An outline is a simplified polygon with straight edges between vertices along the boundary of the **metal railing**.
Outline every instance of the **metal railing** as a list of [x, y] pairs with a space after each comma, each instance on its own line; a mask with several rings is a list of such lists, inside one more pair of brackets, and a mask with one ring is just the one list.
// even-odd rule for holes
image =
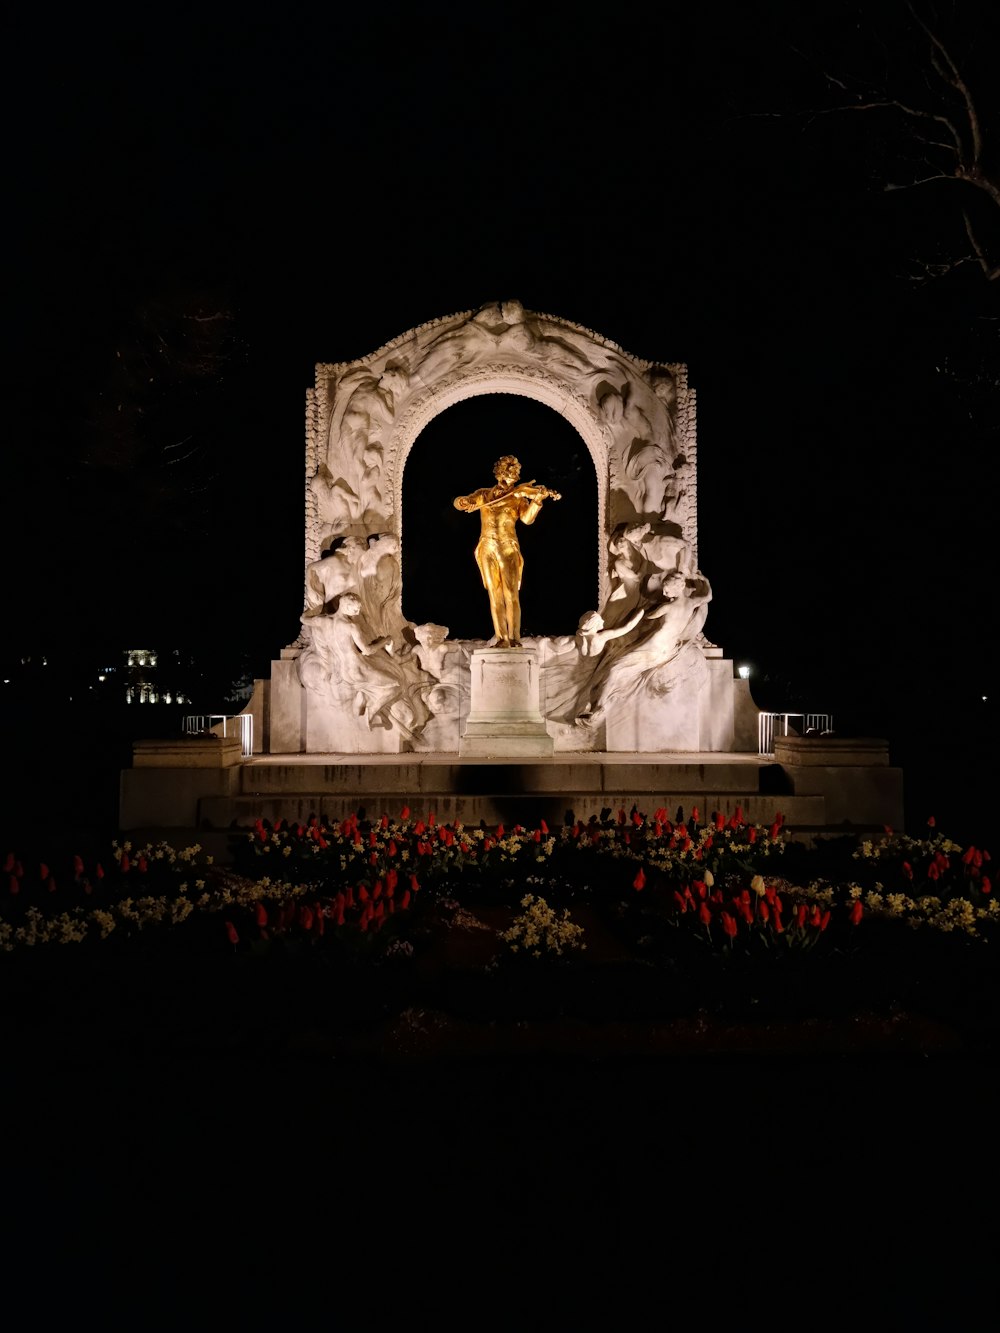
[[235, 715], [214, 714], [208, 715], [187, 715], [184, 720], [184, 731], [188, 736], [212, 731], [221, 725], [221, 733], [223, 737], [239, 734], [241, 742], [241, 753], [245, 759], [253, 756], [253, 714], [242, 713]]
[[774, 735], [785, 736], [790, 735], [790, 721], [795, 718], [801, 722], [801, 732], [796, 728], [791, 728], [791, 734], [805, 734], [811, 731], [819, 733], [831, 731], [833, 726], [832, 715], [827, 713], [773, 712], [760, 712], [758, 719], [758, 753], [762, 756], [774, 754]]

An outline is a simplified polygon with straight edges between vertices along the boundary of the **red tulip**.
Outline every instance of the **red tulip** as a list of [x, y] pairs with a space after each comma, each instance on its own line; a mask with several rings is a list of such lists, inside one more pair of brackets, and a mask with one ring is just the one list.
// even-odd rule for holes
[[120, 868], [123, 873], [128, 873], [130, 869], [130, 862], [127, 853], [123, 852], [120, 861]]
[[383, 884], [381, 879], [376, 879], [372, 892], [372, 899], [377, 902], [382, 895], [383, 891]]
[[723, 910], [721, 917], [723, 928], [727, 936], [731, 938], [735, 938], [737, 934], [737, 921], [727, 912]]
[[936, 827], [936, 820], [934, 816], [928, 817], [927, 823], [930, 828]]
[[496, 837], [498, 841], [502, 840], [505, 836], [505, 831], [504, 826], [502, 823], [497, 826]]
[[862, 919], [863, 911], [863, 906], [860, 899], [856, 899], [853, 903], [850, 912], [849, 919], [852, 926], [858, 925]]
[[725, 822], [725, 817], [721, 812], [716, 814], [715, 823], [715, 828], [717, 832], [722, 832], [725, 828], [726, 820]]
[[239, 941], [239, 935], [233, 923], [227, 920], [225, 924], [226, 929], [229, 940], [232, 945], [236, 946]]
[[698, 911], [698, 915], [701, 922], [704, 926], [709, 927], [711, 922], [711, 912], [706, 903], [701, 901]]
[[410, 878], [410, 887], [413, 892], [417, 892], [420, 886], [417, 877], [415, 873], [411, 873]]
[[429, 826], [433, 827], [436, 821], [436, 817], [434, 812], [430, 812], [428, 816], [428, 822]]
[[766, 923], [770, 920], [770, 910], [766, 901], [760, 901], [758, 907], [759, 914], [763, 922]]
[[540, 832], [545, 835], [549, 835], [549, 828], [545, 820], [542, 819], [539, 826]]
[[255, 915], [256, 924], [260, 927], [266, 927], [268, 923], [268, 914], [264, 905], [261, 901], [256, 904]]
[[752, 845], [756, 842], [757, 834], [757, 830], [755, 826], [751, 826], [748, 831], [748, 842]]
[[413, 829], [415, 836], [421, 837], [425, 831], [426, 826], [422, 820], [418, 820]]
[[400, 817], [401, 821], [405, 821], [409, 819], [410, 813], [410, 809], [408, 805], [404, 805], [400, 813]]
[[673, 896], [681, 913], [685, 913], [687, 909], [687, 901], [678, 891], [674, 890], [673, 892]]
[[410, 892], [407, 888], [404, 892], [400, 900], [400, 910], [405, 910], [409, 909], [411, 898]]
[[699, 821], [699, 810], [696, 805], [692, 810], [691, 814], [691, 818], [696, 825]]
[[644, 872], [641, 865], [633, 881], [633, 886], [637, 891], [641, 891], [645, 887], [646, 879]]
[[981, 891], [985, 894], [989, 894], [991, 891], [991, 882], [988, 876], [983, 876], [980, 883]]
[[78, 854], [73, 856], [73, 867], [74, 873], [77, 877], [82, 874], [84, 870], [84, 864], [82, 859]]

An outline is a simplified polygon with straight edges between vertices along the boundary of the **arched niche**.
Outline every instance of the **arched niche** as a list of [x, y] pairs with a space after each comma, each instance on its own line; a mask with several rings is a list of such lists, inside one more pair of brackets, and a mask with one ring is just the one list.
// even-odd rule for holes
[[[607, 506], [608, 496], [606, 447], [594, 420], [587, 420], [577, 403], [566, 410], [566, 401], [549, 388], [518, 372], [516, 368], [502, 373], [489, 373], [479, 380], [467, 380], [444, 393], [434, 394], [431, 403], [423, 404], [407, 423], [406, 431], [395, 452], [392, 478], [395, 531], [400, 540], [401, 553], [405, 551], [406, 533], [402, 489], [403, 475], [407, 459], [417, 439], [435, 417], [458, 403], [486, 395], [507, 395], [525, 397], [552, 409], [569, 422], [585, 444], [594, 466], [597, 482], [597, 511], [593, 518], [593, 549], [600, 600], [603, 604], [607, 594], [607, 574], [604, 535], [607, 525]], [[512, 445], [507, 452], [524, 453], [522, 460], [527, 475], [535, 475], [540, 459]], [[488, 472], [476, 484], [493, 484]], [[447, 486], [447, 479], [442, 477], [442, 484]]]
[[400, 558], [403, 614], [408, 622], [432, 621], [449, 626], [452, 640], [474, 641], [490, 632], [490, 611], [474, 552], [481, 532], [479, 516], [456, 509], [453, 498], [492, 483], [495, 460], [512, 452], [523, 461], [524, 477], [560, 492], [561, 502], [546, 505], [537, 523], [517, 530], [526, 568], [520, 595], [524, 636], [574, 634], [582, 614], [599, 606], [600, 544], [595, 547], [594, 534], [603, 530], [595, 463], [579, 432], [566, 417], [526, 394], [471, 394], [434, 415], [416, 436], [402, 469]]
[[[530, 312], [513, 300], [423, 324], [356, 362], [317, 366], [315, 387], [307, 395], [305, 522], [305, 566], [318, 559], [331, 544], [348, 536], [368, 540], [386, 534], [405, 541], [402, 480], [407, 457], [420, 433], [437, 414], [472, 396], [511, 393], [532, 398], [562, 415], [580, 435], [594, 463], [599, 491], [593, 538], [602, 604], [609, 591], [608, 541], [617, 526], [650, 519], [685, 542], [692, 563], [697, 563], [695, 405], [684, 365], [642, 361], [596, 333], [556, 317]], [[533, 460], [522, 460], [530, 472]]]

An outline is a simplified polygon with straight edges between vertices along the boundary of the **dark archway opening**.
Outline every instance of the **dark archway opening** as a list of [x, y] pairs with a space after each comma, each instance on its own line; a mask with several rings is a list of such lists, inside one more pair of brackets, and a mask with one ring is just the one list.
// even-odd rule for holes
[[416, 440], [407, 459], [402, 484], [402, 600], [404, 616], [416, 623], [432, 621], [449, 626], [450, 638], [487, 640], [493, 635], [489, 602], [473, 555], [480, 531], [479, 516], [454, 509], [454, 497], [493, 484], [493, 465], [503, 454], [515, 454], [522, 464], [522, 476], [561, 492], [560, 502], [546, 502], [534, 525], [517, 527], [525, 564], [521, 595], [523, 636], [549, 636], [573, 633], [583, 612], [598, 607], [597, 529], [598, 508], [596, 471], [585, 442], [573, 427], [555, 411], [532, 399], [508, 394], [485, 394], [457, 403], [434, 418]]

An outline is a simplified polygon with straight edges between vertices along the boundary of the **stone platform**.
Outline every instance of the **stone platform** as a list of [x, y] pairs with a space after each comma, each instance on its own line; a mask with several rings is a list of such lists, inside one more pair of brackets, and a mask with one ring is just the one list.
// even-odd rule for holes
[[305, 820], [313, 813], [336, 821], [363, 807], [369, 817], [397, 814], [404, 804], [422, 818], [432, 811], [440, 822], [535, 825], [543, 817], [550, 825], [561, 823], [568, 809], [583, 819], [607, 807], [689, 811], [697, 805], [703, 819], [716, 810], [728, 816], [740, 805], [746, 820], [768, 825], [780, 809], [791, 834], [807, 839], [826, 832], [880, 833], [886, 824], [903, 827], [902, 771], [888, 766], [888, 743], [875, 738], [790, 739], [776, 742], [775, 757], [740, 754], [591, 754], [523, 759], [436, 754], [374, 755], [264, 755], [234, 763], [214, 739], [190, 739], [190, 764], [179, 768], [174, 749], [166, 759], [151, 742], [137, 742], [132, 768], [122, 772], [120, 820], [122, 831], [155, 831], [174, 839], [178, 829], [199, 835], [252, 826], [256, 818]]

